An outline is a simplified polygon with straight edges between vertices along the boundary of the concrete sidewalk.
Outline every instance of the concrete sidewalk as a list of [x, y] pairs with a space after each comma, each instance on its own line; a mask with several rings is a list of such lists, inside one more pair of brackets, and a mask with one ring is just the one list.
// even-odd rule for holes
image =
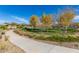
[[12, 31], [10, 30], [11, 31], [7, 31], [6, 34], [7, 35], [9, 36], [9, 39], [12, 43], [21, 48], [26, 52], [31, 53], [54, 53], [52, 52], [57, 53], [65, 53], [63, 52], [68, 53], [72, 52], [70, 53], [79, 52], [79, 50], [69, 48], [58, 46], [45, 43], [36, 41], [26, 37], [20, 36]]

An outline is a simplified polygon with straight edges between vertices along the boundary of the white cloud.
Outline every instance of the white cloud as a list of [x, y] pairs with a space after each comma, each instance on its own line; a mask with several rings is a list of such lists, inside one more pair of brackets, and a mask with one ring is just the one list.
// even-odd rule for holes
[[73, 18], [75, 19], [79, 19], [79, 15], [78, 15]]
[[0, 24], [9, 23], [10, 21], [0, 19]]
[[12, 18], [16, 19], [16, 21], [27, 23], [29, 23], [27, 22], [29, 21], [24, 18], [18, 17], [16, 16], [12, 16]]
[[79, 22], [79, 15], [76, 15], [72, 21], [73, 22]]

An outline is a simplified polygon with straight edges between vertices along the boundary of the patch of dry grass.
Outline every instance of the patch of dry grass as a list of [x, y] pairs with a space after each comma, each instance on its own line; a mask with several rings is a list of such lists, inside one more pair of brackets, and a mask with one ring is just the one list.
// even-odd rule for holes
[[0, 53], [24, 53], [24, 51], [20, 48], [16, 46], [9, 41], [9, 37], [5, 35], [1, 38], [3, 39], [0, 39]]
[[14, 45], [9, 41], [0, 41], [0, 53], [23, 53], [24, 51], [20, 48]]

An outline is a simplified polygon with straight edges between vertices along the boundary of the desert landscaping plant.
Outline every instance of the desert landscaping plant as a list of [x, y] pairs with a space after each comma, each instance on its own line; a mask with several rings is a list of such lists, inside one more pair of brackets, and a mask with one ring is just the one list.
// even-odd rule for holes
[[34, 16], [31, 16], [30, 20], [30, 24], [34, 27], [36, 27], [38, 23], [38, 17], [36, 15], [32, 15]]
[[5, 43], [1, 42], [3, 43], [0, 43], [0, 50], [2, 50], [6, 49], [6, 47]]
[[8, 41], [9, 40], [9, 36], [6, 36], [5, 34], [5, 41]]
[[72, 21], [75, 16], [74, 10], [72, 9], [66, 9], [66, 11], [65, 9], [61, 15], [60, 14], [59, 20], [59, 24], [65, 27], [67, 33], [67, 29], [70, 25]]
[[49, 14], [50, 15], [45, 15], [47, 14], [43, 13], [41, 21], [42, 22], [42, 26], [45, 27], [51, 27], [53, 23], [53, 16]]

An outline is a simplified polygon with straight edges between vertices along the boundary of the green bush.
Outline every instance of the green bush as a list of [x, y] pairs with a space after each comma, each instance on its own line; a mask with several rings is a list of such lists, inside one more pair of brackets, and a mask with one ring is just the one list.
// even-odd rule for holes
[[46, 40], [54, 41], [59, 42], [78, 42], [79, 40], [79, 38], [78, 37], [74, 37], [69, 35], [64, 35], [58, 34], [55, 34], [51, 35], [47, 36], [49, 37], [45, 37], [45, 35], [35, 36], [35, 39]]
[[35, 39], [45, 40], [45, 36], [43, 35], [39, 35], [36, 34], [36, 35], [32, 37]]
[[42, 40], [46, 40], [59, 42], [79, 42], [79, 35], [78, 37], [74, 37], [72, 34], [66, 33], [65, 34], [63, 33], [55, 32], [57, 33], [52, 32], [48, 33], [50, 32], [28, 32], [30, 33], [23, 31], [25, 32], [21, 32], [23, 33], [16, 31], [16, 34], [18, 32], [18, 34], [23, 34], [21, 35], [27, 36], [31, 38]]
[[[27, 31], [34, 32], [57, 32], [62, 31], [60, 29], [50, 28], [26, 28]], [[23, 30], [23, 29], [22, 28], [22, 30]], [[24, 28], [24, 30], [25, 30], [25, 29]]]

